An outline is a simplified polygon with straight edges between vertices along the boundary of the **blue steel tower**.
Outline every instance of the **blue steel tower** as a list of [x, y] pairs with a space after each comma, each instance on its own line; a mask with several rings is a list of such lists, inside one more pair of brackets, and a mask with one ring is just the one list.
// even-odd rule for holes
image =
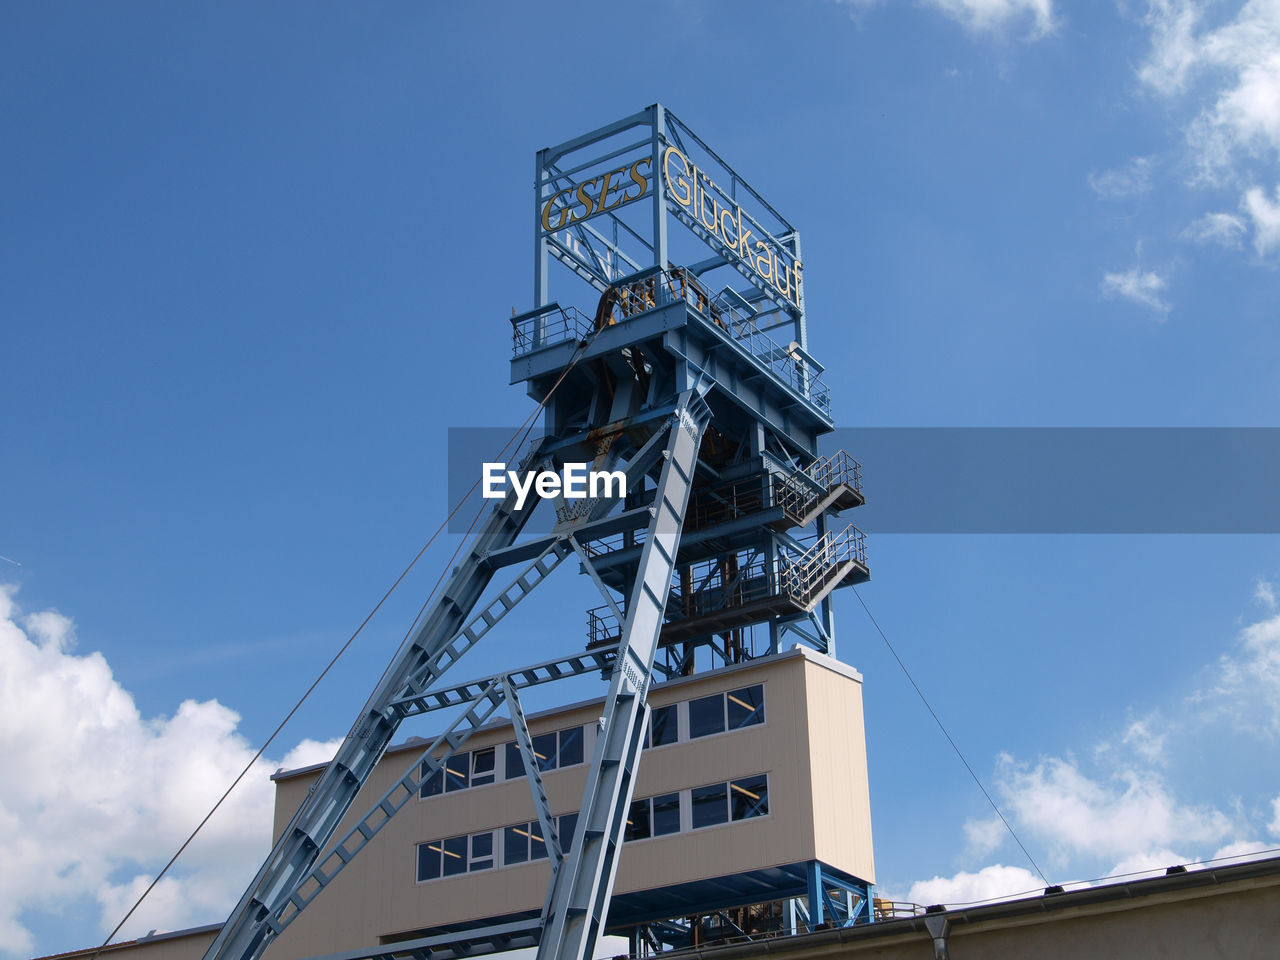
[[[501, 706], [510, 714], [550, 856], [552, 877], [543, 912], [534, 922], [476, 929], [418, 949], [422, 957], [446, 957], [536, 944], [539, 960], [589, 959], [604, 925], [649, 712], [646, 696], [652, 683], [776, 651], [795, 641], [835, 655], [834, 589], [869, 578], [862, 534], [837, 522], [837, 513], [863, 503], [857, 463], [842, 452], [820, 457], [818, 438], [834, 429], [823, 367], [808, 353], [800, 240], [796, 230], [703, 141], [661, 105], [655, 105], [600, 129], [538, 153], [535, 174], [534, 307], [513, 318], [512, 376], [544, 410], [543, 435], [520, 464], [523, 470], [561, 470], [569, 463], [625, 474], [625, 492], [517, 507], [514, 491], [498, 502], [406, 648], [384, 675], [336, 755], [276, 845], [207, 954], [205, 960], [254, 960]], [[519, 690], [567, 676], [600, 672], [609, 684], [574, 836], [558, 837], [521, 707]], [[571, 556], [603, 600], [588, 611], [585, 645], [541, 662], [458, 684], [445, 681], [446, 672], [514, 612], [521, 601]], [[405, 718], [451, 709], [455, 718], [396, 784], [335, 844], [336, 828]], [[553, 271], [568, 293], [552, 299]], [[859, 910], [870, 912], [864, 885]]]

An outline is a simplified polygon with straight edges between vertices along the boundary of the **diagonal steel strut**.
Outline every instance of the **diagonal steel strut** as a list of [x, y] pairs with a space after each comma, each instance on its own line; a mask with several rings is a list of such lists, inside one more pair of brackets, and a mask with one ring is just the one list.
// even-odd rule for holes
[[700, 443], [711, 413], [699, 394], [688, 390], [680, 398], [667, 433], [667, 440], [648, 531], [627, 606], [617, 658], [570, 855], [553, 877], [536, 960], [589, 960], [604, 921], [616, 873], [617, 859], [649, 711], [646, 699]]
[[[533, 511], [516, 511], [516, 493], [512, 491], [493, 510], [479, 534], [413, 638], [386, 671], [335, 756], [283, 833], [206, 953], [204, 960], [257, 960], [276, 935], [270, 920], [289, 903], [386, 749], [405, 715], [392, 704], [412, 678], [418, 677], [450, 647], [493, 576], [493, 570], [484, 560], [489, 553], [512, 545]], [[542, 460], [545, 440], [530, 457], [530, 463]]]

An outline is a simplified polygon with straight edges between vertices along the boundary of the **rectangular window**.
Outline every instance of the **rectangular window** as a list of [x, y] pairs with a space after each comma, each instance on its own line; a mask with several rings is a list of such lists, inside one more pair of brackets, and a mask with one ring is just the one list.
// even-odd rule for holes
[[530, 839], [530, 860], [548, 859], [548, 852], [540, 821], [532, 821], [527, 827]]
[[752, 777], [736, 780], [730, 783], [729, 795], [731, 818], [735, 821], [767, 815], [769, 811], [768, 788], [767, 778], [764, 774]]
[[529, 858], [529, 832], [525, 823], [520, 825], [509, 826], [504, 829], [504, 865], [512, 865], [527, 862]]
[[495, 778], [495, 751], [493, 747], [475, 751], [472, 755], [471, 786], [478, 786], [493, 783]]
[[443, 857], [443, 875], [447, 877], [462, 874], [467, 871], [468, 859], [468, 837], [464, 835], [447, 839], [441, 842]]
[[[438, 769], [427, 778], [420, 787], [420, 796], [424, 798], [439, 795], [443, 792], [443, 778], [441, 770]], [[426, 775], [429, 768], [430, 761], [424, 761], [421, 767], [421, 774]]]
[[532, 737], [533, 752], [540, 771], [546, 771], [555, 769], [557, 765], [557, 734], [553, 732]]
[[465, 789], [469, 786], [470, 762], [470, 753], [461, 753], [450, 757], [444, 769], [445, 792], [452, 792]]
[[559, 816], [557, 828], [559, 832], [560, 844], [563, 852], [568, 853], [571, 847], [574, 834], [578, 818], [578, 813], [571, 813]]
[[652, 836], [651, 826], [650, 799], [633, 800], [628, 812], [624, 833], [624, 842], [646, 839]]
[[743, 689], [731, 691], [726, 695], [728, 718], [728, 730], [764, 723], [764, 702], [763, 685], [758, 684]]
[[652, 805], [653, 815], [652, 822], [654, 836], [660, 836], [678, 833], [680, 829], [680, 796], [677, 792], [652, 798]]
[[470, 836], [471, 850], [471, 858], [469, 866], [471, 872], [490, 869], [494, 866], [493, 855], [493, 835], [491, 831]]
[[559, 731], [559, 747], [558, 766], [562, 768], [583, 762], [583, 728], [579, 726], [565, 730]]
[[518, 744], [514, 742], [510, 742], [505, 745], [505, 776], [508, 780], [524, 777], [524, 767]]
[[712, 696], [695, 699], [689, 702], [689, 738], [693, 739], [723, 732], [725, 728], [724, 694], [716, 694]]
[[439, 841], [418, 844], [417, 878], [419, 882], [440, 878], [441, 874], [442, 847]]
[[696, 829], [728, 822], [727, 789], [724, 783], [707, 786], [692, 788], [691, 796], [692, 827]]
[[651, 712], [649, 738], [650, 746], [660, 746], [678, 742], [678, 732], [677, 709], [676, 705], [654, 708]]

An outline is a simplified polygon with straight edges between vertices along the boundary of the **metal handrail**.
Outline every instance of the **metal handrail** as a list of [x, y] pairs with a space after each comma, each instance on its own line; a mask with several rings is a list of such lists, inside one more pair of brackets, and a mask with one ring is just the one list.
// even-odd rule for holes
[[[638, 278], [614, 285], [615, 300], [607, 319], [607, 326], [682, 300], [705, 320], [725, 333], [732, 344], [760, 363], [780, 382], [808, 400], [829, 416], [831, 412], [829, 389], [817, 370], [794, 345], [781, 346], [760, 330], [755, 315], [712, 295], [700, 280], [681, 268], [648, 271]], [[571, 340], [583, 340], [590, 336], [596, 324], [571, 307], [554, 307], [544, 312], [513, 318], [513, 357], [519, 357], [536, 350]]]
[[513, 334], [513, 357], [519, 357], [540, 349], [568, 341], [581, 341], [589, 339], [594, 325], [575, 308], [553, 305], [543, 311], [512, 318]]

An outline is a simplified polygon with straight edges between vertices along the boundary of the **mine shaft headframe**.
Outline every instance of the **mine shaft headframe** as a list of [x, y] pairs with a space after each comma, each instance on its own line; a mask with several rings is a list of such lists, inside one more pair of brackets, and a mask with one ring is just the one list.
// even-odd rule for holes
[[552, 303], [550, 268], [553, 260], [602, 293], [619, 280], [653, 266], [662, 269], [677, 265], [708, 285], [719, 287], [731, 276], [736, 294], [763, 313], [792, 328], [788, 339], [807, 350], [800, 238], [795, 228], [711, 147], [660, 103], [591, 132], [537, 152], [535, 175], [535, 310]]

